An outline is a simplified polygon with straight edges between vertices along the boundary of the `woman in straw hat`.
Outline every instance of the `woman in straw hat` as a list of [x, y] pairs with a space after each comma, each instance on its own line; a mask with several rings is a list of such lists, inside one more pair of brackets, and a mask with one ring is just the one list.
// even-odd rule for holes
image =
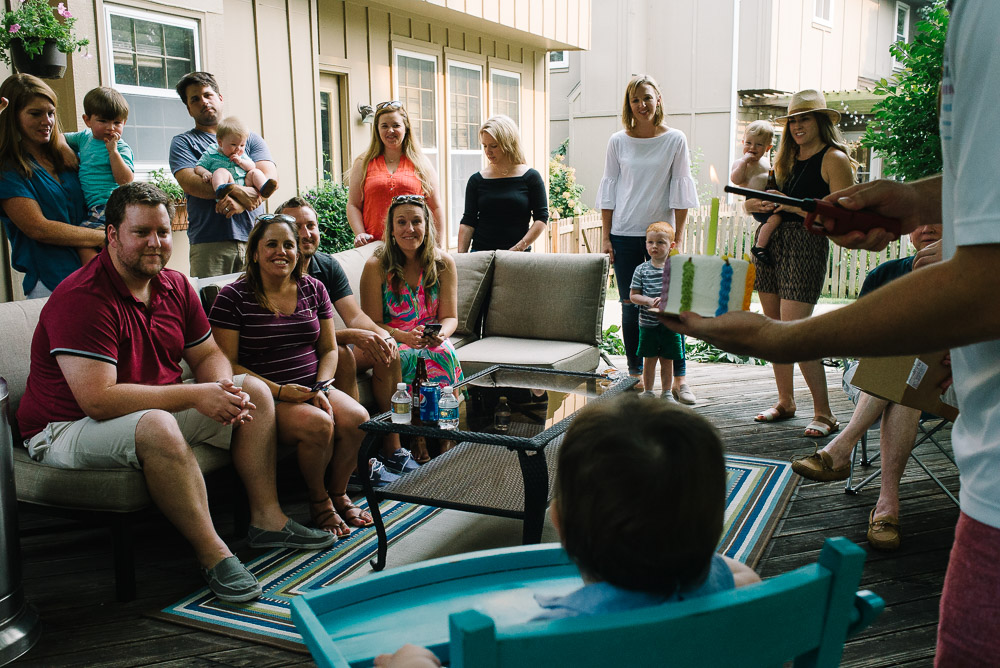
[[[792, 96], [787, 115], [776, 119], [785, 123], [775, 165], [776, 178], [782, 193], [795, 198], [819, 198], [854, 184], [854, 163], [850, 158], [845, 140], [836, 126], [841, 114], [827, 106], [823, 93], [814, 90], [804, 90]], [[751, 212], [782, 212], [784, 218], [769, 243], [775, 263], [771, 267], [756, 261], [756, 287], [766, 316], [780, 320], [795, 320], [810, 316], [820, 295], [827, 273], [828, 245], [827, 237], [811, 234], [802, 224], [804, 212], [799, 209], [748, 199], [747, 210]], [[819, 360], [798, 363], [813, 398], [814, 417], [804, 432], [806, 437], [826, 437], [840, 427], [830, 407], [825, 374]], [[778, 402], [755, 417], [757, 422], [770, 422], [794, 417], [796, 408], [793, 387], [793, 367], [789, 364], [774, 364], [773, 368], [778, 392]]]

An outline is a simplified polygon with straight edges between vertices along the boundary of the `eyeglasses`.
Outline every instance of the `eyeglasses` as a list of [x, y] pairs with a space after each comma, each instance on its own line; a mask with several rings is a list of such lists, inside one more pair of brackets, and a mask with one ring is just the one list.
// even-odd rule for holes
[[284, 214], [263, 214], [258, 216], [256, 220], [258, 222], [270, 222], [274, 221], [286, 223], [293, 225], [296, 225], [296, 220], [291, 216]]
[[375, 108], [377, 111], [387, 107], [394, 108], [402, 108], [402, 103], [397, 100], [391, 100], [378, 103]]
[[401, 195], [393, 197], [391, 201], [391, 205], [404, 204], [419, 204], [423, 205], [425, 202], [425, 197], [422, 195], [408, 194], [406, 195]]

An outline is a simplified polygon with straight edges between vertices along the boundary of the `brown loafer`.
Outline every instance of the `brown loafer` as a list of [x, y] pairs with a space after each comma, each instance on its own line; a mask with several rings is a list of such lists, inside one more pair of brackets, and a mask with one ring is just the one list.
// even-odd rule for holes
[[878, 519], [874, 519], [874, 508], [870, 514], [867, 535], [867, 539], [871, 547], [877, 550], [884, 551], [893, 551], [899, 548], [901, 540], [899, 521], [897, 517], [889, 516]]
[[831, 456], [823, 450], [818, 450], [811, 455], [792, 461], [792, 468], [794, 472], [808, 479], [821, 482], [838, 481], [846, 480], [850, 474], [850, 464], [834, 469]]

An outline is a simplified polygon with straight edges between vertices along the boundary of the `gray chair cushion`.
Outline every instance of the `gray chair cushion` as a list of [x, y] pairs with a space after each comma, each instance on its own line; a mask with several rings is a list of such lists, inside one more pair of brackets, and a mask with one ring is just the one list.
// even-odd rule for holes
[[458, 299], [457, 304], [458, 324], [455, 334], [463, 337], [470, 334], [478, 334], [479, 328], [478, 323], [482, 307], [493, 280], [494, 264], [494, 253], [489, 251], [470, 253], [460, 253], [453, 255], [456, 264], [458, 287]]
[[0, 376], [6, 379], [8, 386], [10, 414], [12, 421], [25, 390], [30, 364], [30, 346], [40, 313], [47, 299], [34, 299], [0, 304], [0, 341], [5, 342], [0, 348]]
[[601, 338], [601, 329], [609, 263], [606, 254], [550, 254], [497, 251], [492, 289], [484, 326], [484, 338], [497, 336], [575, 342], [597, 346]]
[[504, 337], [488, 337], [481, 340], [469, 343], [457, 349], [457, 354], [462, 366], [463, 373], [467, 376], [499, 363], [567, 371], [590, 372], [597, 368], [600, 358], [599, 349], [595, 346], [576, 342], [558, 341]]

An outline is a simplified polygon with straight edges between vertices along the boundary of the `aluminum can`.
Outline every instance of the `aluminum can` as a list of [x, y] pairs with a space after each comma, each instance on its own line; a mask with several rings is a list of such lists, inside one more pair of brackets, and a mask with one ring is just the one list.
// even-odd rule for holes
[[441, 389], [439, 384], [431, 382], [424, 382], [420, 388], [420, 421], [426, 424], [431, 423], [436, 424], [439, 420], [440, 414], [439, 405], [441, 394]]

